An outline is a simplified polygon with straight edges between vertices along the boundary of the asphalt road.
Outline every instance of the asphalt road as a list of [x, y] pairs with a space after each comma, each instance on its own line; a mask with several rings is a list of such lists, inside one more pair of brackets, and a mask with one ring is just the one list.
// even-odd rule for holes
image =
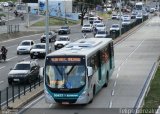
[[[114, 46], [115, 52], [115, 65], [116, 67], [114, 72], [110, 80], [109, 84], [107, 88], [103, 88], [95, 97], [92, 103], [87, 105], [68, 105], [46, 104], [45, 102], [44, 95], [43, 95], [36, 99], [25, 107], [26, 108], [28, 109], [23, 112], [24, 114], [37, 113], [42, 114], [46, 113], [49, 114], [53, 113], [64, 114], [86, 114], [84, 113], [91, 114], [89, 113], [95, 114], [93, 113], [117, 114], [121, 112], [122, 111], [118, 108], [133, 108], [139, 96], [145, 82], [147, 78], [154, 63], [155, 62], [156, 62], [159, 57], [160, 53], [160, 32], [159, 34], [160, 26], [160, 18], [158, 17], [154, 17], [140, 29], [126, 39], [120, 42]], [[98, 110], [98, 112], [95, 111]], [[85, 110], [88, 109], [87, 111]]]

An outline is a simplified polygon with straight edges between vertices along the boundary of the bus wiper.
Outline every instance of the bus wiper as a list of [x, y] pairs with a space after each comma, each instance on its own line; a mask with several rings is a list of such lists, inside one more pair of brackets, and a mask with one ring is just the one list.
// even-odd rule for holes
[[75, 66], [74, 64], [69, 71], [68, 70], [67, 77], [69, 75]]

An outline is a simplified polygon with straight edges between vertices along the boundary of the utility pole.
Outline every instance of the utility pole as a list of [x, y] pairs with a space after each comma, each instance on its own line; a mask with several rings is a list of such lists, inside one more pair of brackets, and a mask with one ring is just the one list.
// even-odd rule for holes
[[29, 8], [28, 3], [26, 3], [26, 7], [27, 15], [27, 26], [29, 29], [30, 24], [29, 17]]
[[121, 15], [122, 16], [121, 8], [122, 10], [121, 6], [122, 8], [122, 4], [121, 0], [119, 0], [120, 4], [119, 2], [119, 7], [120, 17], [119, 21], [120, 31], [119, 30], [120, 34], [121, 37], [122, 31], [121, 32], [122, 27]]
[[48, 33], [49, 35], [49, 14], [48, 16], [49, 11], [48, 4], [48, 0], [46, 0], [46, 12], [45, 25], [46, 29], [45, 27], [46, 40], [46, 56], [49, 52], [49, 40], [48, 35], [49, 37]]

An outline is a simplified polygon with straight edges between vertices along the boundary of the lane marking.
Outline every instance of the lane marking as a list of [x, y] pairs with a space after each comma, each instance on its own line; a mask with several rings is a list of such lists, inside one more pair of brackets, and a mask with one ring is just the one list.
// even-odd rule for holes
[[22, 59], [26, 59], [30, 57], [28, 56], [24, 58]]
[[36, 103], [44, 98], [44, 94], [42, 95], [36, 99], [34, 100], [29, 104], [23, 108], [21, 108], [23, 109], [18, 112], [19, 114], [25, 112], [28, 108], [32, 108], [30, 107], [36, 104]]
[[6, 60], [7, 61], [9, 61], [13, 59], [18, 57], [19, 56], [16, 56], [12, 57]]
[[6, 48], [8, 48], [8, 49], [19, 45], [13, 45]]
[[115, 90], [114, 92], [114, 88], [111, 93], [111, 96], [114, 96]]
[[117, 73], [116, 80], [119, 76], [119, 74]]
[[116, 80], [114, 83], [114, 87], [117, 85]]
[[109, 108], [112, 108], [112, 99], [109, 103]]
[[119, 66], [118, 71], [119, 72], [121, 68]]
[[0, 66], [0, 70], [6, 67], [7, 66], [2, 66], [1, 68]]

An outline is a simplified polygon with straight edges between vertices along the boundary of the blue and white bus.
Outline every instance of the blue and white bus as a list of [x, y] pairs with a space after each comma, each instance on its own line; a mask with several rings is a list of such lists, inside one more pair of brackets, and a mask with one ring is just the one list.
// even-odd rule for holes
[[47, 55], [45, 60], [44, 75], [44, 85], [45, 99], [47, 103], [73, 104], [86, 104], [91, 103], [93, 99], [97, 92], [99, 92], [102, 88], [103, 87], [107, 87], [107, 85], [112, 74], [115, 66], [114, 63], [114, 53], [113, 42], [111, 38], [90, 38], [86, 39], [81, 39], [69, 44], [63, 48]]

